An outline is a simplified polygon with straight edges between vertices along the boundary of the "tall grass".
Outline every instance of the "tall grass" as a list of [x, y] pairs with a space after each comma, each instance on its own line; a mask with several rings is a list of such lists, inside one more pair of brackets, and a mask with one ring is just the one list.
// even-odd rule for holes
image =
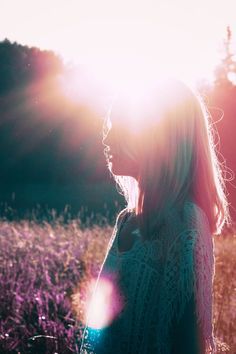
[[[75, 334], [81, 335], [83, 330], [84, 306], [88, 294], [86, 290], [91, 279], [96, 277], [102, 261], [105, 255], [107, 245], [113, 228], [103, 220], [101, 225], [90, 223], [81, 225], [80, 219], [64, 221], [55, 215], [51, 222], [46, 221], [26, 220], [16, 221], [0, 220], [0, 353], [19, 353], [50, 354], [55, 353], [64, 354], [76, 352]], [[214, 312], [215, 334], [221, 342], [227, 343], [218, 352], [226, 351], [232, 354], [236, 352], [236, 323], [235, 319], [236, 311], [236, 301], [235, 297], [236, 283], [233, 273], [236, 268], [234, 253], [236, 246], [236, 237], [233, 232], [229, 233], [215, 239], [216, 263], [216, 275], [214, 285]]]
[[232, 353], [236, 353], [236, 279], [235, 274], [236, 264], [236, 260], [235, 256], [236, 252], [236, 230], [227, 230], [229, 231], [218, 237], [215, 237], [215, 260], [216, 264], [214, 286], [214, 322], [215, 334], [218, 339], [227, 344], [222, 346], [222, 350], [218, 352], [225, 351]]

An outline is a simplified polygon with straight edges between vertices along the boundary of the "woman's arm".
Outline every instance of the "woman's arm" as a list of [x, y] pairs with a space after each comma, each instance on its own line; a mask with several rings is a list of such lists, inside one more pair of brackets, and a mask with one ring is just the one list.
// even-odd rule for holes
[[213, 315], [213, 284], [215, 273], [215, 267], [214, 246], [213, 237], [211, 233], [207, 217], [203, 210], [196, 206], [194, 222], [196, 225], [197, 233], [196, 242], [194, 250], [194, 276], [195, 280], [194, 285], [195, 285], [194, 290], [196, 301], [196, 313], [199, 325], [202, 330], [202, 334], [205, 345], [205, 353], [214, 354], [216, 353], [216, 345], [214, 336]]
[[[214, 274], [214, 253], [212, 237], [210, 233], [208, 221], [204, 212], [197, 206], [189, 203], [184, 210], [184, 222], [182, 223], [176, 218], [170, 221], [171, 232], [167, 233], [168, 239], [163, 271], [162, 280], [160, 284], [159, 313], [159, 321], [157, 331], [157, 344], [161, 349], [165, 353], [169, 352], [167, 347], [172, 346], [175, 354], [195, 354], [215, 353], [215, 347], [212, 322], [212, 285]], [[173, 340], [176, 345], [171, 345]]]
[[[195, 235], [195, 238], [193, 250], [193, 257], [184, 255], [185, 263], [188, 259], [192, 258], [193, 262], [193, 271], [194, 285], [191, 297], [187, 302], [184, 308], [184, 312], [175, 325], [173, 338], [175, 343], [176, 349], [173, 353], [189, 354], [192, 353], [201, 354], [210, 353], [214, 353], [214, 343], [212, 319], [213, 300], [214, 259], [214, 248], [212, 236], [210, 232], [209, 224], [206, 216], [202, 209], [194, 205], [193, 211], [188, 213], [187, 224], [189, 229], [193, 229], [189, 234], [187, 230], [185, 234], [188, 238], [190, 234]], [[188, 252], [185, 252], [186, 254], [190, 251], [187, 246]], [[184, 293], [184, 289], [182, 289], [182, 293]], [[184, 273], [186, 271], [183, 267]]]
[[172, 326], [171, 333], [170, 338], [171, 336], [171, 354], [205, 354], [205, 343], [201, 329], [197, 323], [196, 310], [196, 305], [193, 294], [191, 298], [186, 305], [184, 313], [181, 319], [178, 321], [175, 319]]

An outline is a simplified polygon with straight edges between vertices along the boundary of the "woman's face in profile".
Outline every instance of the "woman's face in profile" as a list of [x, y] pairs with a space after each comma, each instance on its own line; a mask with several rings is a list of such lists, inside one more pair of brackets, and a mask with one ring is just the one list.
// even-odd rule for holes
[[132, 145], [132, 133], [123, 128], [121, 124], [116, 123], [112, 123], [112, 126], [106, 136], [103, 140], [103, 144], [105, 145], [105, 154], [107, 158], [111, 172], [115, 175], [122, 176], [129, 176], [133, 177], [137, 179], [139, 170], [137, 158], [135, 157], [134, 150], [135, 149]]

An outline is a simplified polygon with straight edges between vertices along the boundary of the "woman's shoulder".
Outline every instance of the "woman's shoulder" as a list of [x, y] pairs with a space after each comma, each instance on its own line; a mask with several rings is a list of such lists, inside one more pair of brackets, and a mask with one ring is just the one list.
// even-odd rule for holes
[[209, 226], [208, 218], [205, 212], [199, 205], [192, 201], [189, 201], [185, 202], [183, 215], [184, 223], [185, 223], [187, 227], [193, 228], [197, 228], [198, 229], [203, 227], [208, 228]]
[[131, 211], [126, 207], [127, 208], [122, 209], [118, 214], [116, 220], [116, 224], [118, 228], [122, 223], [123, 222], [124, 222], [128, 215], [129, 215], [133, 212]]
[[190, 230], [209, 230], [209, 224], [207, 216], [204, 210], [196, 203], [187, 199], [181, 208], [172, 208], [167, 215], [166, 219], [166, 223], [167, 229], [169, 229], [171, 234], [177, 235], [181, 233], [187, 232]]
[[129, 214], [129, 211], [127, 207], [123, 209], [118, 213], [117, 218], [117, 220], [119, 220], [125, 217], [125, 214], [126, 216], [128, 212]]

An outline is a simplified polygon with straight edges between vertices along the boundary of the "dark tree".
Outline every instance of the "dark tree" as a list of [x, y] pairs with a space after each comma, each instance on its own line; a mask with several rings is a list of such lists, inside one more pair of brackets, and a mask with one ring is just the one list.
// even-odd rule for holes
[[24, 46], [17, 43], [16, 42], [12, 43], [7, 39], [6, 39], [0, 43], [0, 95], [8, 93], [11, 89], [23, 87], [33, 81], [33, 80], [42, 79], [46, 77], [55, 75], [63, 70], [62, 60], [52, 51], [43, 51], [37, 48], [33, 47]]
[[235, 53], [232, 52], [232, 32], [229, 26], [227, 28], [227, 34], [226, 38], [223, 43], [223, 55], [221, 63], [216, 67], [215, 72], [215, 84], [216, 86], [225, 87], [225, 88], [230, 87], [234, 85], [236, 85], [236, 60]]
[[212, 115], [215, 127], [219, 134], [219, 138], [215, 137], [219, 154], [219, 157], [222, 163], [222, 168], [225, 172], [226, 184], [230, 206], [230, 210], [233, 221], [236, 222], [236, 180], [234, 176], [236, 171], [235, 137], [236, 125], [236, 59], [235, 54], [232, 49], [232, 33], [230, 27], [227, 27], [227, 36], [223, 43], [223, 55], [221, 63], [217, 67], [215, 71], [215, 82], [213, 87], [207, 92], [208, 102], [208, 107]]

